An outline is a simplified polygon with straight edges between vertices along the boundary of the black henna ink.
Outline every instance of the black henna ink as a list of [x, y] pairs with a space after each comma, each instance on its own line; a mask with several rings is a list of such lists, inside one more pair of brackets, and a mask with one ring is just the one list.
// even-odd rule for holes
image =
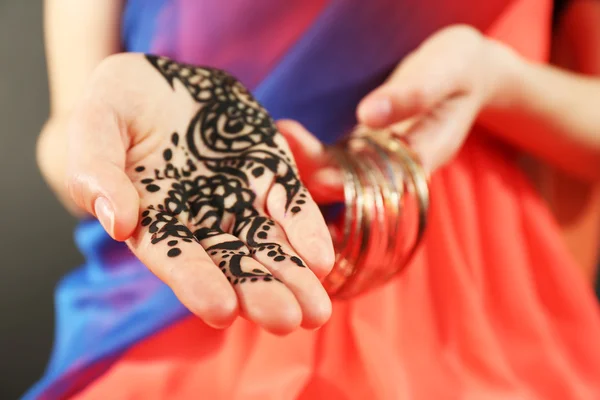
[[181, 250], [178, 248], [171, 248], [167, 253], [168, 257], [176, 257], [180, 255], [181, 254]]
[[160, 187], [154, 184], [150, 184], [145, 188], [150, 192], [156, 192], [160, 190]]
[[[238, 80], [221, 70], [176, 63], [166, 58], [147, 55], [147, 59], [174, 89], [175, 80], [180, 82], [199, 106], [190, 122], [183, 138], [175, 131], [170, 134], [170, 147], [163, 149], [164, 168], [154, 170], [152, 175], [141, 180], [148, 192], [154, 193], [163, 190], [166, 195], [162, 203], [149, 206], [142, 214], [141, 225], [148, 227], [153, 245], [167, 240], [169, 258], [182, 254], [181, 243], [197, 242], [223, 234], [222, 225], [226, 218], [233, 217], [232, 234], [245, 240], [226, 241], [209, 247], [207, 251], [232, 284], [260, 281], [279, 281], [270, 274], [260, 269], [243, 271], [242, 259], [267, 251], [266, 256], [277, 262], [289, 260], [300, 267], [306, 266], [298, 257], [287, 254], [280, 245], [269, 241], [269, 230], [276, 225], [272, 220], [260, 215], [254, 206], [256, 196], [250, 188], [251, 181], [271, 172], [275, 184], [281, 185], [286, 191], [285, 208], [294, 215], [300, 212], [307, 196], [287, 149], [280, 148], [275, 139], [278, 132], [272, 119], [267, 112]], [[146, 168], [138, 165], [135, 172], [144, 172]], [[208, 171], [199, 175], [198, 170]]]

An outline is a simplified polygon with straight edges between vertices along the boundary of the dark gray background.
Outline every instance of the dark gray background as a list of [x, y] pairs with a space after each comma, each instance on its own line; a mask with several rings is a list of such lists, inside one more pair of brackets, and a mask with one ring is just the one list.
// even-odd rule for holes
[[0, 280], [0, 399], [17, 399], [43, 372], [50, 351], [53, 338], [53, 290], [59, 278], [71, 268], [78, 265], [81, 258], [74, 245], [72, 233], [75, 222], [60, 206], [44, 183], [36, 167], [35, 156], [36, 137], [48, 114], [48, 98], [44, 57], [41, 1], [21, 0], [0, 0], [0, 250], [2, 254]]

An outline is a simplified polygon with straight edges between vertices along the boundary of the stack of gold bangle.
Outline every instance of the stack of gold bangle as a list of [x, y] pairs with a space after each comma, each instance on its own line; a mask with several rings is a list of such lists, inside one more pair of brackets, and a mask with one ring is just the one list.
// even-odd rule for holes
[[387, 282], [407, 265], [422, 239], [425, 231], [429, 201], [429, 193], [427, 177], [417, 157], [403, 142], [388, 131], [368, 131], [359, 127], [350, 135], [331, 149], [343, 173], [345, 206], [343, 219], [334, 236], [336, 251], [336, 262], [332, 271], [324, 280], [325, 287], [332, 297], [345, 298], [359, 294]]

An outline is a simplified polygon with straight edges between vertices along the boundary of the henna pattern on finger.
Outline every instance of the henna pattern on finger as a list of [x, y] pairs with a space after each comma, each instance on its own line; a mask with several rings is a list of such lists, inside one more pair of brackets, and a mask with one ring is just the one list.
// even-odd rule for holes
[[141, 182], [149, 193], [165, 193], [165, 199], [142, 213], [141, 225], [149, 228], [152, 245], [166, 241], [168, 257], [176, 257], [182, 254], [182, 242], [201, 242], [207, 239], [216, 240], [218, 236], [230, 233], [243, 240], [226, 240], [205, 249], [233, 284], [248, 282], [277, 280], [270, 274], [260, 269], [244, 270], [244, 258], [264, 254], [275, 262], [290, 261], [299, 267], [306, 266], [299, 257], [286, 253], [281, 245], [270, 239], [276, 226], [274, 221], [260, 214], [255, 207], [256, 195], [252, 189], [252, 183], [268, 174], [272, 177], [272, 185], [280, 185], [285, 191], [285, 210], [294, 216], [300, 212], [307, 199], [307, 192], [300, 180], [288, 149], [278, 143], [284, 143], [271, 117], [238, 80], [221, 70], [176, 63], [170, 59], [148, 55], [147, 59], [175, 90], [176, 83], [182, 85], [199, 106], [189, 123], [183, 139], [177, 132], [170, 134], [169, 146], [162, 151], [164, 167], [153, 169], [140, 165], [135, 168]]

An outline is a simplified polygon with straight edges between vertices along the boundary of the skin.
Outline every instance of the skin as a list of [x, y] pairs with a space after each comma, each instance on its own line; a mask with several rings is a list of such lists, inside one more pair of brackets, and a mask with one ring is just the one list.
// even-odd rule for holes
[[[375, 128], [390, 127], [395, 134], [403, 136], [418, 154], [427, 170], [432, 172], [449, 162], [462, 145], [475, 122], [491, 128], [490, 132], [498, 138], [550, 164], [583, 181], [600, 182], [600, 116], [596, 106], [600, 100], [600, 79], [577, 74], [546, 65], [532, 63], [520, 57], [510, 49], [485, 37], [473, 28], [466, 26], [453, 26], [437, 32], [401, 62], [385, 83], [375, 89], [362, 100], [357, 109], [357, 118], [361, 124]], [[330, 200], [340, 198], [340, 178], [335, 168], [327, 167], [327, 155], [322, 151], [308, 151], [298, 158], [307, 158], [309, 164], [322, 166], [307, 184], [319, 201], [327, 200], [326, 191], [334, 191]], [[294, 134], [297, 143], [292, 148], [302, 149], [300, 143], [308, 137], [308, 132]], [[578, 113], [565, 113], [564, 109], [576, 109]]]
[[[331, 312], [331, 305], [317, 278], [326, 274], [333, 264], [333, 250], [327, 228], [313, 200], [308, 196], [307, 213], [296, 219], [274, 206], [282, 202], [282, 192], [269, 182], [251, 186], [254, 193], [266, 207], [281, 233], [274, 239], [290, 253], [304, 258], [307, 268], [286, 267], [278, 285], [248, 285], [242, 290], [231, 285], [219, 269], [218, 262], [208, 254], [215, 243], [188, 243], [182, 254], [171, 258], [166, 242], [153, 243], [153, 234], [143, 222], [147, 210], [165, 200], [142, 184], [137, 169], [140, 165], [150, 170], [164, 167], [164, 153], [172, 141], [172, 132], [184, 132], [202, 105], [192, 100], [188, 91], [179, 84], [169, 85], [142, 54], [117, 54], [121, 1], [107, 0], [101, 4], [87, 2], [46, 0], [47, 47], [51, 93], [51, 114], [38, 143], [38, 161], [47, 181], [67, 207], [79, 216], [86, 213], [96, 216], [114, 239], [126, 242], [132, 250], [155, 274], [169, 285], [188, 308], [211, 326], [224, 328], [240, 314], [276, 334], [288, 333], [300, 327], [315, 328], [326, 322]], [[592, 102], [581, 98], [600, 98], [599, 82], [528, 63], [500, 45], [489, 41], [471, 28], [459, 26], [439, 31], [401, 63], [388, 81], [365, 98], [358, 107], [358, 118], [363, 124], [375, 127], [391, 125], [406, 136], [431, 172], [450, 160], [463, 143], [472, 124], [481, 113], [483, 121], [492, 126], [510, 117], [521, 129], [536, 127], [535, 134], [515, 135], [512, 125], [499, 129], [498, 137], [593, 179], [598, 179], [599, 167], [600, 139], [596, 132], [600, 122], [591, 107]], [[310, 192], [316, 201], [326, 201], [340, 196], [339, 179], [320, 143], [295, 121], [280, 121], [277, 126], [278, 141], [287, 155], [292, 151]], [[563, 115], [564, 102], [577, 104], [583, 112], [576, 115]], [[254, 255], [253, 260], [275, 274], [269, 262]], [[549, 96], [549, 86], [560, 90], [561, 96]], [[261, 216], [267, 211], [258, 207]]]
[[[598, 262], [600, 235], [600, 182], [589, 182], [573, 176], [553, 166], [535, 163], [532, 172], [539, 190], [550, 206], [561, 228], [564, 239], [582, 269], [584, 275], [591, 283], [595, 282]], [[593, 0], [574, 0], [565, 8], [556, 26], [552, 52], [552, 60], [555, 65], [590, 76], [600, 76], [600, 2]]]
[[[600, 99], [600, 80], [562, 71], [550, 66], [531, 63], [521, 58], [506, 47], [488, 39], [470, 27], [456, 26], [437, 32], [401, 63], [386, 83], [367, 96], [358, 107], [358, 119], [365, 124], [379, 128], [414, 117], [419, 122], [405, 134], [423, 156], [426, 165], [433, 171], [448, 160], [460, 146], [474, 121], [479, 118], [479, 122], [490, 127], [499, 138], [547, 161], [590, 180], [600, 180], [600, 116], [592, 99]], [[565, 113], [564, 109], [578, 109], [579, 113]]]
[[70, 198], [65, 188], [67, 144], [67, 132], [66, 127], [70, 114], [78, 102], [95, 68], [107, 57], [120, 51], [120, 21], [122, 9], [122, 0], [107, 0], [97, 4], [72, 0], [61, 1], [57, 0], [44, 0], [44, 24], [46, 53], [50, 94], [50, 115], [39, 136], [37, 144], [37, 161], [45, 180], [67, 209], [77, 216], [83, 216], [85, 211], [77, 207]]
[[[333, 263], [333, 249], [328, 230], [316, 205], [307, 194], [300, 213], [287, 212], [278, 206], [282, 199], [280, 185], [272, 185], [273, 176], [250, 182], [259, 203], [255, 204], [259, 215], [271, 215], [274, 225], [266, 239], [285, 248], [287, 260], [274, 264], [265, 250], [245, 259], [242, 266], [247, 272], [257, 268], [272, 274], [277, 280], [231, 285], [218, 265], [222, 262], [207, 252], [211, 246], [228, 241], [221, 237], [218, 243], [212, 238], [180, 244], [181, 255], [169, 257], [169, 241], [154, 243], [150, 225], [142, 225], [144, 211], [164, 201], [165, 193], [149, 191], [136, 167], [143, 165], [148, 172], [165, 167], [164, 152], [171, 144], [173, 131], [185, 132], [196, 112], [203, 106], [194, 101], [180, 82], [172, 86], [142, 54], [109, 54], [117, 51], [113, 22], [119, 21], [118, 1], [102, 9], [76, 1], [69, 5], [47, 2], [47, 29], [52, 112], [38, 143], [38, 159], [45, 176], [61, 199], [79, 215], [87, 213], [97, 217], [112, 237], [126, 243], [145, 265], [172, 288], [184, 305], [212, 327], [225, 328], [240, 314], [275, 334], [288, 333], [302, 326], [313, 330], [327, 321], [331, 312], [331, 303], [318, 278], [327, 274]], [[68, 12], [94, 19], [99, 11], [103, 23], [90, 26], [84, 23], [64, 24], [65, 20], [72, 21]], [[275, 139], [291, 159], [285, 140], [277, 133]], [[302, 260], [307, 267], [299, 268], [293, 256]], [[103, 44], [93, 49], [88, 48], [99, 39]], [[83, 60], [73, 60], [73, 54], [84, 55]], [[248, 239], [242, 231], [237, 237]], [[66, 38], [76, 43], [65, 43]]]
[[[129, 53], [114, 55], [104, 60], [94, 72], [86, 91], [71, 115], [68, 127], [67, 188], [76, 205], [96, 216], [114, 239], [125, 241], [134, 254], [154, 273], [172, 288], [182, 303], [212, 327], [226, 327], [240, 314], [275, 333], [286, 333], [299, 327], [313, 328], [321, 326], [331, 315], [331, 303], [318, 278], [327, 274], [333, 265], [333, 248], [326, 224], [316, 204], [295, 176], [293, 159], [284, 139], [266, 113], [234, 78], [222, 72], [178, 64], [166, 59], [148, 59], [145, 55]], [[252, 125], [234, 115], [242, 105], [250, 105], [252, 118], [262, 115], [260, 124]], [[233, 99], [203, 98], [219, 90], [228, 92]], [[221, 150], [217, 144], [233, 136], [232, 149]], [[202, 135], [212, 126], [219, 134], [215, 141]], [[229, 82], [203, 90], [209, 79]], [[236, 273], [232, 260], [240, 257], [242, 271]], [[196, 210], [180, 211], [173, 201], [182, 206], [197, 206]], [[236, 134], [239, 122], [252, 133]], [[258, 142], [248, 145], [244, 139], [258, 135]], [[214, 126], [205, 121], [215, 115]], [[168, 76], [173, 68], [177, 70], [175, 78]], [[252, 160], [242, 166], [238, 160]], [[232, 129], [218, 128], [231, 123]], [[237, 145], [250, 146], [238, 151]], [[233, 162], [237, 171], [231, 171]]]

